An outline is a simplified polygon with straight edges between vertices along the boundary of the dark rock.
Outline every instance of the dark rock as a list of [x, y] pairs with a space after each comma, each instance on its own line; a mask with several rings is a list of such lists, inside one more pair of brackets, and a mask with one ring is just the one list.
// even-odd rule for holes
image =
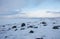
[[45, 22], [40, 22], [44, 25], [42, 26], [47, 26], [47, 23]]
[[5, 36], [6, 39], [8, 36]]
[[55, 24], [55, 22], [52, 23]]
[[18, 29], [15, 29], [16, 32]]
[[33, 26], [28, 26], [28, 28], [33, 28]]
[[58, 26], [54, 26], [53, 29], [59, 29]]
[[44, 39], [42, 38], [35, 38], [38, 39]]
[[47, 24], [42, 25], [45, 26], [47, 26]]
[[42, 24], [46, 24], [46, 22], [42, 22]]
[[57, 25], [52, 28], [54, 29], [59, 29], [60, 25]]
[[34, 31], [32, 30], [28, 33], [34, 33]]
[[16, 26], [11, 27], [14, 28], [16, 28]]
[[1, 26], [4, 27], [5, 27], [5, 25]]
[[37, 28], [39, 27], [35, 27], [33, 28]]
[[2, 26], [5, 27], [5, 25]]
[[19, 30], [24, 30], [26, 28], [22, 28]]
[[1, 31], [5, 31], [3, 28]]
[[10, 28], [8, 28], [8, 31], [12, 29]]
[[25, 25], [25, 23], [23, 23], [22, 22], [21, 27], [24, 27]]

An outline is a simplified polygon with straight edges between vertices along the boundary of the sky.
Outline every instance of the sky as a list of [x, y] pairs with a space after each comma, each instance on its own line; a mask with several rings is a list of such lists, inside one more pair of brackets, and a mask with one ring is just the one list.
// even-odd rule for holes
[[[17, 14], [17, 15], [21, 13], [26, 13], [26, 14], [30, 14], [31, 12], [32, 14], [36, 12], [37, 14], [40, 14], [41, 11], [41, 14], [44, 14], [44, 13], [60, 13], [60, 0], [0, 0], [0, 17], [3, 17], [4, 16], [4, 17], [9, 15], [10, 16], [10, 15], [16, 15]], [[38, 11], [39, 13], [37, 13]], [[43, 12], [45, 12], [43, 13]], [[33, 13], [32, 12], [33, 12]]]
[[[60, 17], [60, 0], [0, 0], [0, 22], [1, 22], [4, 21], [1, 19], [5, 19], [4, 20], [7, 19], [12, 19], [22, 17]], [[2, 21], [1, 21], [1, 20], [2, 20]]]

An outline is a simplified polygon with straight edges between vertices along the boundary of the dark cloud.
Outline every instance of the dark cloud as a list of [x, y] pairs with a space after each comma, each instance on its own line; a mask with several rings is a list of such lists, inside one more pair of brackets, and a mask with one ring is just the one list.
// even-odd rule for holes
[[47, 11], [47, 13], [60, 13], [60, 11]]
[[20, 12], [16, 11], [3, 11], [5, 12], [0, 12], [0, 16], [4, 16], [11, 15], [18, 14]]

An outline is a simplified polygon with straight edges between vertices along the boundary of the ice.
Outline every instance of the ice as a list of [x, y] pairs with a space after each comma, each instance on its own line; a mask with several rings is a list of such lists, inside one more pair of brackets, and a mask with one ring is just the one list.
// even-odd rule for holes
[[3, 25], [5, 24], [1, 25], [0, 26], [0, 39], [60, 39], [60, 18], [22, 18], [18, 19], [21, 20], [19, 22], [10, 24], [7, 24]]

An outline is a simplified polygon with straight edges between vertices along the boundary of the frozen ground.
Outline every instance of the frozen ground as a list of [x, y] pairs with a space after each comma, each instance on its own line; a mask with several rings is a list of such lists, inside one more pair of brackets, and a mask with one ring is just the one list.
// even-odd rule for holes
[[[60, 18], [22, 18], [18, 20], [21, 20], [17, 23], [10, 24], [0, 25], [0, 39], [60, 39]], [[17, 20], [16, 19], [16, 21], [17, 21]], [[12, 22], [13, 22], [13, 21], [12, 20]]]

